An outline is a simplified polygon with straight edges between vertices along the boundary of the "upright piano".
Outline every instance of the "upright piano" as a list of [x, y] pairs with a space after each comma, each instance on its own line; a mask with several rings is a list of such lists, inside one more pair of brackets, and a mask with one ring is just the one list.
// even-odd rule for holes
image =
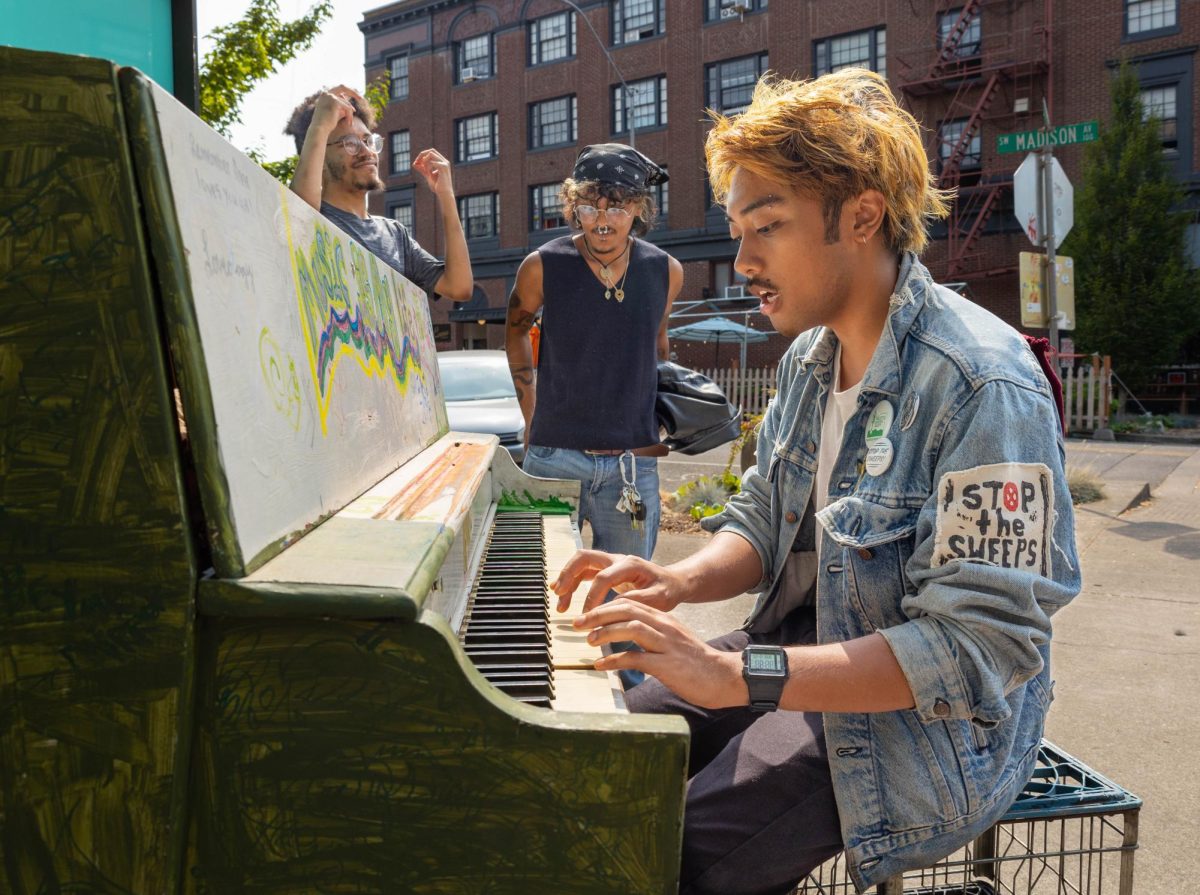
[[676, 891], [688, 741], [681, 718], [632, 716], [579, 637], [547, 608], [546, 583], [578, 544], [578, 484], [525, 476], [492, 437], [448, 431], [425, 296], [305, 205], [139, 72], [98, 60], [0, 48], [0, 853], [0, 892], [195, 893], [667, 893]]

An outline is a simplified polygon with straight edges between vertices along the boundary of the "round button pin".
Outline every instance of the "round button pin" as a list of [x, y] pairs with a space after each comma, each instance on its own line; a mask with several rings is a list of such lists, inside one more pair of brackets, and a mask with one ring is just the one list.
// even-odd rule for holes
[[873, 476], [878, 476], [889, 468], [893, 459], [894, 449], [890, 440], [884, 436], [869, 444], [865, 464], [867, 473]]
[[878, 440], [887, 436], [895, 416], [894, 406], [886, 399], [880, 401], [871, 412], [867, 422], [865, 440], [868, 447]]

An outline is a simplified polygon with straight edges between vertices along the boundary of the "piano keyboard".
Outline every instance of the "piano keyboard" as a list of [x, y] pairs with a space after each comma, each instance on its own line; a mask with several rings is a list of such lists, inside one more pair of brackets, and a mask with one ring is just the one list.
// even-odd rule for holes
[[580, 544], [574, 528], [568, 516], [547, 516], [534, 512], [497, 512], [461, 634], [464, 651], [484, 677], [511, 697], [535, 706], [572, 711], [624, 711], [623, 692], [615, 676], [591, 667], [603, 651], [587, 643], [586, 635], [573, 628], [570, 621], [579, 614], [587, 587], [580, 586], [567, 613], [556, 612], [557, 599], [548, 586]]

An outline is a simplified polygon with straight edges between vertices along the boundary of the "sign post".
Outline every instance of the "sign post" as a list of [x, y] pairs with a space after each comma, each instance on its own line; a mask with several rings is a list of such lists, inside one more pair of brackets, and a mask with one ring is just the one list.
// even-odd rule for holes
[[1017, 146], [1036, 148], [1036, 153], [1030, 152], [1014, 174], [1014, 212], [1033, 245], [1045, 248], [1046, 254], [1042, 280], [1042, 291], [1046, 304], [1049, 341], [1056, 353], [1059, 349], [1059, 325], [1056, 290], [1056, 249], [1073, 225], [1073, 188], [1053, 154], [1053, 146], [1093, 141], [1099, 133], [1095, 122], [1054, 128], [1050, 123], [1048, 109], [1043, 101], [1044, 127], [1040, 131], [1002, 135], [998, 143], [1000, 153], [1017, 151]]

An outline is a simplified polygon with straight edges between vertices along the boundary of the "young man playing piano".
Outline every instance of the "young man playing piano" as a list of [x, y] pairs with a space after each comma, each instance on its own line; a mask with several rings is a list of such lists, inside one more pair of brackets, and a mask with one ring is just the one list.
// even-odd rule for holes
[[[596, 667], [640, 670], [654, 677], [626, 694], [631, 710], [681, 713], [693, 730], [680, 886], [683, 893], [782, 893], [840, 850], [859, 889], [943, 856], [980, 834], [1000, 817], [1030, 777], [1050, 697], [1050, 616], [1078, 593], [1079, 575], [1060, 429], [1049, 383], [1020, 335], [989, 313], [934, 282], [916, 255], [926, 245], [926, 222], [945, 213], [945, 198], [932, 185], [917, 124], [895, 101], [882, 77], [862, 70], [844, 70], [809, 82], [763, 81], [748, 109], [734, 120], [718, 116], [705, 144], [710, 177], [739, 245], [736, 262], [777, 331], [796, 337], [779, 366], [778, 390], [759, 431], [757, 466], [747, 471], [741, 491], [710, 524], [715, 537], [694, 556], [664, 569], [638, 558], [580, 551], [554, 585], [563, 606], [578, 583], [592, 577], [579, 625], [595, 643], [634, 640], [646, 651], [607, 655]], [[705, 645], [670, 614], [678, 603], [723, 600], [750, 589], [762, 594], [744, 628]], [[600, 603], [614, 587], [624, 598]]]
[[377, 173], [383, 138], [374, 132], [375, 116], [368, 103], [354, 90], [343, 86], [313, 94], [296, 107], [283, 133], [293, 136], [300, 156], [290, 189], [386, 263], [427, 292], [459, 301], [469, 300], [474, 289], [471, 264], [459, 215], [448, 161], [435, 149], [425, 149], [412, 161], [412, 169], [421, 174], [436, 198], [446, 238], [446, 257], [443, 263], [424, 250], [399, 221], [367, 213], [368, 193], [385, 188]]

